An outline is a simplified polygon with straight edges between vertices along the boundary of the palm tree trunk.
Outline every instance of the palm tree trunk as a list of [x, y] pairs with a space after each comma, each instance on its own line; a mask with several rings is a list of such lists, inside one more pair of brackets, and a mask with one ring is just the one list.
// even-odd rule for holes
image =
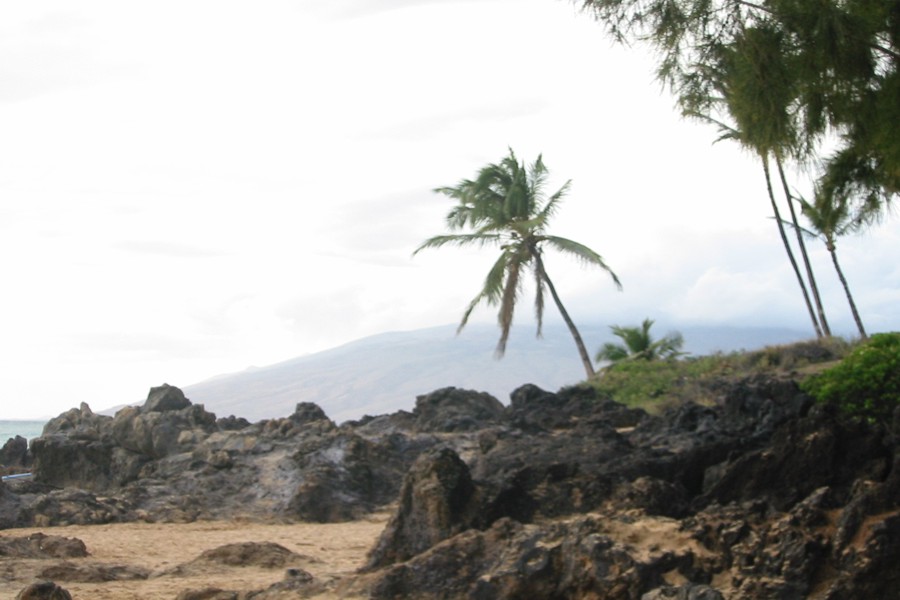
[[812, 322], [818, 338], [824, 337], [814, 310], [804, 281], [788, 241], [772, 187], [771, 178], [767, 155], [760, 154], [764, 171], [769, 198], [775, 215], [775, 218], [783, 244], [798, 281]]
[[788, 204], [794, 230], [795, 231], [813, 298], [815, 302], [820, 325], [825, 336], [831, 337], [831, 331], [825, 315], [818, 288], [813, 272], [797, 217], [789, 187], [784, 171], [783, 165], [781, 159], [776, 155], [775, 160], [786, 199]]
[[555, 303], [575, 342], [585, 370], [588, 379], [594, 376], [595, 372], [590, 358], [580, 334], [571, 318], [562, 303], [552, 282], [544, 269], [542, 260], [539, 254], [536, 254], [537, 268], [539, 269]]
[[862, 341], [868, 339], [866, 332], [851, 293], [850, 289], [839, 264], [835, 248], [833, 244], [828, 244], [828, 249], [832, 257], [833, 263], [839, 278], [844, 288], [851, 310], [853, 316], [861, 336]]

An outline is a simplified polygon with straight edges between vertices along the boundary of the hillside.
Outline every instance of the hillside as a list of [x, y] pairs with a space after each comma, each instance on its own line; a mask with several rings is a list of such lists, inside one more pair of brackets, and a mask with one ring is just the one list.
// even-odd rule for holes
[[[497, 329], [490, 325], [473, 324], [457, 337], [454, 325], [403, 332], [386, 333], [358, 340], [337, 348], [263, 367], [225, 375], [182, 388], [192, 401], [221, 416], [235, 415], [253, 421], [290, 415], [298, 402], [316, 402], [336, 422], [400, 410], [411, 410], [417, 396], [448, 386], [488, 392], [506, 404], [512, 390], [528, 382], [551, 391], [584, 380], [584, 374], [569, 334], [563, 325], [546, 325], [543, 339], [536, 341], [532, 327], [514, 328], [505, 358], [497, 360], [492, 356], [497, 337]], [[804, 339], [805, 334], [794, 330], [771, 328], [678, 328], [685, 336], [685, 350], [694, 354], [754, 348]], [[582, 334], [592, 351], [612, 338], [606, 324], [583, 327]], [[669, 329], [658, 325], [657, 336], [666, 333]]]

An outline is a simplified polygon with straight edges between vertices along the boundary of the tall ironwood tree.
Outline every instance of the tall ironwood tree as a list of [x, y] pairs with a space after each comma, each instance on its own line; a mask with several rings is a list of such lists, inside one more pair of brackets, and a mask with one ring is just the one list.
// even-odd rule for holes
[[[881, 217], [900, 192], [900, 0], [572, 0], [596, 17], [619, 42], [645, 41], [658, 53], [657, 77], [673, 91], [682, 110], [688, 115], [702, 115], [716, 121], [733, 120], [748, 146], [776, 165], [790, 206], [792, 195], [783, 177], [785, 161], [793, 161], [812, 173], [817, 194], [848, 207], [853, 220], [863, 224]], [[825, 333], [829, 330], [800, 236], [798, 241], [818, 314], [811, 314], [814, 324], [821, 320]], [[722, 95], [722, 81], [728, 82], [730, 95]], [[799, 229], [795, 214], [791, 221]]]

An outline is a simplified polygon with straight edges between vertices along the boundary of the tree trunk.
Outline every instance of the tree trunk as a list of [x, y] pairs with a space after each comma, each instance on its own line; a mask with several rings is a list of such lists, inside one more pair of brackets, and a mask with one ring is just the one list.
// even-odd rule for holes
[[768, 158], [766, 155], [760, 154], [764, 171], [768, 193], [772, 208], [775, 214], [775, 218], [784, 247], [794, 271], [801, 289], [807, 308], [817, 336], [819, 338], [824, 337], [814, 310], [804, 281], [790, 246], [784, 227], [776, 201], [772, 186]]
[[824, 335], [830, 337], [832, 334], [825, 315], [818, 288], [813, 272], [797, 217], [789, 187], [784, 171], [783, 165], [780, 158], [776, 155], [775, 159], [783, 189], [788, 205], [794, 230], [796, 234], [797, 239], [813, 298], [815, 302], [819, 321]]
[[535, 257], [538, 264], [536, 265], [540, 270], [543, 275], [543, 278], [560, 313], [570, 332], [573, 337], [583, 364], [588, 379], [594, 376], [595, 372], [590, 358], [580, 334], [571, 318], [562, 303], [552, 282], [544, 269], [542, 259], [538, 253]]
[[839, 278], [842, 284], [850, 306], [851, 310], [853, 316], [861, 336], [862, 341], [868, 339], [866, 332], [851, 293], [850, 289], [839, 264], [834, 243], [828, 242], [828, 249], [832, 257], [833, 263]]

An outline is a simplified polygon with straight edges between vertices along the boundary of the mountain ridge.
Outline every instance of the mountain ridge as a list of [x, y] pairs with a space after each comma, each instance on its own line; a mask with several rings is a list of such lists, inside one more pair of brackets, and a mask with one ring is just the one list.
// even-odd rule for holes
[[[337, 422], [413, 408], [416, 397], [444, 387], [455, 387], [489, 392], [505, 404], [513, 390], [527, 382], [552, 391], [584, 380], [584, 373], [569, 333], [562, 324], [546, 324], [542, 340], [534, 339], [533, 330], [521, 328], [512, 332], [505, 357], [498, 361], [493, 356], [498, 333], [495, 325], [471, 323], [460, 335], [456, 335], [456, 325], [449, 325], [406, 331], [393, 331], [366, 337], [323, 351], [233, 373], [220, 375], [182, 388], [189, 398], [219, 416], [235, 415], [253, 421], [290, 415], [298, 402], [314, 402]], [[788, 328], [722, 327], [678, 327], [685, 337], [685, 350], [695, 355], [755, 348], [807, 339], [808, 335]], [[581, 333], [591, 346], [591, 353], [604, 342], [614, 339], [606, 325], [586, 325]], [[661, 335], [670, 329], [659, 327], [656, 333]]]

